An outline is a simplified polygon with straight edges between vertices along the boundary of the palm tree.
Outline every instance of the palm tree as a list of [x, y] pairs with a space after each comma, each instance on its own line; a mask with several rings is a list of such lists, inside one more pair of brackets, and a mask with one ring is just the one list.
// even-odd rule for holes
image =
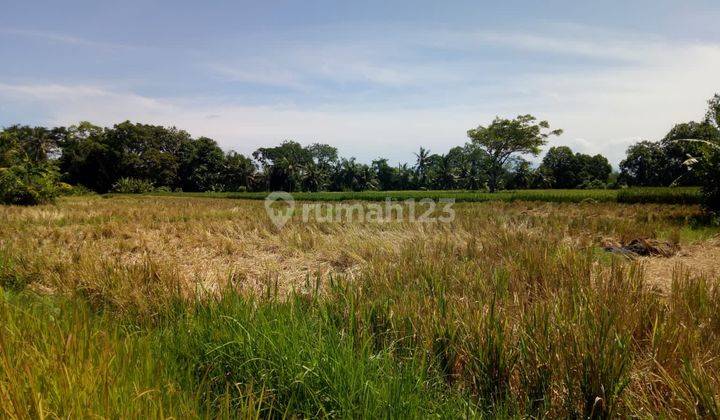
[[452, 189], [454, 188], [459, 177], [456, 173], [451, 156], [449, 154], [438, 157], [435, 162], [436, 181], [437, 185], [440, 189]]
[[302, 181], [304, 190], [315, 192], [321, 190], [325, 185], [326, 176], [323, 170], [319, 166], [315, 164], [311, 164], [306, 167], [304, 172]]
[[412, 175], [413, 171], [409, 167], [407, 163], [403, 163], [398, 165], [397, 172], [397, 180], [396, 187], [400, 190], [404, 190], [412, 188]]
[[416, 158], [416, 162], [415, 169], [419, 181], [419, 185], [422, 187], [426, 186], [428, 165], [429, 163], [430, 151], [422, 147], [420, 147], [419, 153], [415, 154]]

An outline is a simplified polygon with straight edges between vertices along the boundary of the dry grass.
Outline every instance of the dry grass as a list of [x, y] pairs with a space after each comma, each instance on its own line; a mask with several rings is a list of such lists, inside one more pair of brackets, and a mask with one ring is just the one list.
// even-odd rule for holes
[[[333, 274], [353, 274], [374, 261], [395, 261], [405, 243], [451, 244], [461, 250], [476, 246], [473, 252], [487, 254], [494, 264], [502, 263], [508, 250], [494, 250], [488, 238], [507, 237], [542, 237], [580, 251], [593, 247], [600, 237], [634, 238], [655, 236], [679, 219], [693, 217], [697, 208], [646, 205], [518, 203], [457, 204], [458, 218], [450, 225], [407, 223], [301, 223], [299, 214], [281, 231], [271, 224], [261, 203], [256, 201], [154, 197], [114, 197], [110, 199], [81, 197], [64, 199], [57, 205], [34, 207], [0, 207], [0, 249], [19, 262], [16, 267], [32, 286], [39, 290], [66, 291], [81, 287], [94, 274], [113, 267], [124, 269], [152, 265], [156, 271], [167, 272], [184, 291], [218, 290], [229, 281], [240, 287], [257, 292], [277, 285], [282, 293], [303, 286], [307, 279], [325, 278]], [[708, 265], [696, 260], [716, 255], [717, 247], [709, 243], [690, 247], [684, 256], [662, 261], [654, 259], [646, 265], [655, 283], [669, 286], [672, 270], [666, 269], [677, 261], [687, 261], [691, 267]]]
[[[74, 295], [109, 314], [122, 313], [136, 325], [164, 325], [160, 331], [140, 329], [150, 343], [163, 336], [162, 361], [196, 369], [177, 386], [194, 394], [208, 380], [211, 387], [202, 397], [234, 408], [250, 403], [266, 415], [362, 414], [377, 416], [411, 399], [415, 416], [435, 414], [605, 418], [613, 416], [710, 417], [720, 415], [720, 297], [717, 274], [705, 269], [718, 248], [711, 228], [692, 229], [699, 210], [693, 206], [533, 203], [457, 204], [457, 219], [449, 224], [301, 223], [298, 215], [279, 231], [271, 224], [260, 201], [162, 197], [80, 198], [63, 199], [58, 205], [32, 208], [0, 207], [0, 281], [6, 289], [27, 287], [51, 295]], [[8, 355], [0, 369], [0, 401], [51, 401], [58, 413], [72, 412], [93, 396], [110, 392], [95, 380], [79, 387], [72, 408], [64, 408], [62, 395], [41, 399], [43, 384], [29, 392], [11, 378], [15, 371]], [[26, 354], [24, 346], [40, 348], [32, 359], [48, 358], [58, 370], [68, 368], [55, 351], [38, 344], [48, 326], [27, 338], [23, 316], [0, 304], [2, 319], [15, 320], [11, 330], [0, 330], [0, 354]], [[633, 238], [661, 238], [679, 243], [682, 254], [670, 259], [629, 260], [603, 252], [598, 244], [607, 237], [624, 243]], [[135, 398], [132, 389], [167, 387], [174, 377], [155, 382], [153, 358], [138, 350], [147, 375], [128, 378], [118, 390], [118, 400]], [[179, 296], [196, 296], [197, 292], [219, 296], [194, 303], [180, 302], [171, 323], [162, 323]], [[26, 357], [27, 375], [51, 381], [52, 374]], [[99, 415], [120, 412], [111, 404], [92, 411]], [[158, 404], [194, 404], [194, 397], [178, 399]], [[237, 302], [237, 289], [256, 298]], [[681, 258], [697, 258], [685, 266], [674, 264]], [[114, 343], [107, 344], [107, 355], [117, 351]], [[260, 396], [246, 389], [260, 386]], [[656, 273], [654, 264], [667, 264]]]
[[640, 260], [643, 265], [645, 270], [645, 276], [648, 282], [663, 288], [668, 288], [672, 276], [672, 272], [681, 271], [687, 272], [694, 276], [715, 279], [720, 278], [720, 238], [716, 237], [708, 240], [687, 244], [683, 248], [679, 253], [669, 258], [645, 257]]

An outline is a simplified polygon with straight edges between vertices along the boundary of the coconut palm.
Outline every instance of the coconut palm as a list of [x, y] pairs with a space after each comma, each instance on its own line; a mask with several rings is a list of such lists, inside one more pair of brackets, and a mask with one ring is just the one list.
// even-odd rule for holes
[[419, 152], [415, 153], [416, 159], [415, 171], [419, 182], [419, 186], [425, 187], [427, 183], [427, 175], [428, 169], [430, 162], [430, 151], [420, 146]]

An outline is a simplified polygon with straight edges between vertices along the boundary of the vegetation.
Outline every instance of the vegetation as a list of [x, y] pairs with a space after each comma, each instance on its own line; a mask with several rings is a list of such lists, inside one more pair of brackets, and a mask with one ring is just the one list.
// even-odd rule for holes
[[[630, 147], [617, 177], [605, 157], [576, 153], [567, 147], [551, 147], [537, 168], [522, 156], [537, 156], [549, 137], [562, 133], [528, 114], [468, 130], [469, 142], [438, 155], [421, 146], [412, 165], [391, 166], [383, 157], [366, 164], [340, 157], [333, 146], [317, 143], [306, 146], [292, 140], [256, 150], [251, 157], [221, 150], [215, 141], [173, 128], [125, 122], [104, 129], [88, 123], [56, 128], [13, 126], [0, 130], [0, 203], [38, 206], [0, 206], [0, 416], [9, 418], [140, 417], [363, 417], [461, 417], [602, 418], [627, 417], [720, 417], [720, 306], [718, 232], [706, 214], [720, 212], [720, 96], [713, 97], [704, 121], [678, 124], [659, 142], [644, 141]], [[262, 202], [269, 190], [290, 190], [299, 201], [372, 201], [394, 199], [406, 215], [405, 199], [456, 199], [455, 219], [447, 223], [300, 220], [296, 212], [282, 229], [271, 223]], [[669, 250], [662, 258], [622, 253], [625, 243], [659, 243]], [[112, 195], [82, 195], [89, 190]]]
[[[293, 195], [296, 200], [303, 201], [367, 201], [406, 200], [410, 199], [419, 200], [427, 198], [435, 200], [450, 198], [458, 202], [517, 201], [564, 202], [609, 202], [634, 203], [701, 204], [702, 198], [699, 187], [674, 187], [670, 188], [652, 187], [644, 188], [628, 188], [619, 190], [599, 189], [572, 189], [564, 190], [560, 189], [532, 190], [506, 190], [495, 193], [472, 191], [415, 190], [401, 191], [326, 192], [300, 192]], [[188, 197], [228, 198], [237, 199], [264, 200], [268, 195], [263, 192], [252, 192], [230, 193], [216, 192], [194, 193], [159, 191], [155, 190], [148, 194], [153, 195]]]
[[708, 111], [703, 122], [689, 122], [675, 125], [665, 137], [658, 142], [642, 141], [630, 147], [627, 152], [627, 158], [620, 163], [622, 181], [630, 185], [642, 186], [699, 185], [706, 183], [716, 183], [717, 178], [712, 177], [718, 170], [705, 165], [712, 165], [712, 159], [697, 159], [712, 153], [720, 142], [720, 129], [718, 125], [718, 94], [709, 101]]
[[489, 126], [479, 126], [468, 131], [469, 142], [462, 146], [453, 147], [446, 154], [435, 154], [422, 146], [415, 155], [416, 163], [391, 166], [387, 159], [379, 158], [368, 164], [358, 162], [355, 158], [341, 158], [335, 148], [326, 144], [315, 143], [305, 146], [289, 139], [274, 147], [262, 147], [247, 157], [232, 151], [224, 152], [213, 139], [205, 137], [194, 138], [180, 129], [126, 122], [105, 129], [83, 121], [76, 126], [48, 129], [40, 127], [15, 126], [2, 130], [2, 177], [0, 181], [0, 195], [5, 203], [30, 204], [47, 201], [57, 194], [58, 173], [62, 182], [99, 192], [145, 192], [156, 188], [165, 191], [206, 192], [254, 192], [283, 190], [293, 192], [358, 192], [362, 191], [459, 190], [484, 191], [542, 189], [599, 189], [629, 186], [698, 186], [707, 182], [705, 190], [711, 191], [717, 170], [710, 166], [714, 161], [709, 150], [720, 143], [717, 112], [718, 95], [710, 99], [708, 112], [703, 121], [677, 124], [660, 142], [642, 141], [630, 147], [617, 175], [605, 157], [574, 152], [566, 146], [551, 147], [536, 168], [523, 155], [537, 156], [549, 137], [561, 134], [562, 130], [551, 130], [547, 121], [537, 121], [532, 115], [521, 115], [512, 119], [496, 118]]
[[49, 134], [45, 129], [32, 129], [25, 127], [14, 126], [0, 132], [0, 204], [10, 204], [29, 205], [49, 202], [59, 194], [57, 175], [54, 165], [49, 161], [48, 156], [51, 151], [48, 140]]
[[598, 237], [626, 238], [645, 237], [668, 238], [688, 248], [718, 232], [692, 224], [700, 214], [698, 206], [503, 202], [458, 204], [456, 220], [449, 225], [298, 222], [299, 215], [278, 232], [257, 201], [143, 196], [63, 197], [56, 206], [2, 207], [0, 271], [0, 412], [5, 417], [264, 417], [268, 416], [409, 417], [531, 416], [536, 417], [710, 417], [720, 414], [716, 390], [720, 383], [720, 330], [717, 281], [700, 267], [685, 267], [653, 278], [638, 263], [598, 252]]
[[121, 178], [112, 186], [112, 191], [117, 193], [132, 194], [139, 194], [148, 193], [154, 191], [154, 186], [150, 181], [138, 179], [130, 178]]
[[522, 115], [512, 120], [497, 118], [487, 127], [480, 126], [468, 131], [468, 137], [472, 140], [473, 144], [479, 147], [486, 153], [488, 165], [487, 171], [489, 192], [494, 192], [498, 189], [503, 170], [507, 163], [517, 154], [530, 154], [536, 157], [540, 152], [540, 148], [546, 144], [548, 137], [562, 134], [562, 130], [557, 129], [547, 132], [542, 132], [549, 129], [549, 123], [545, 121], [536, 122], [535, 118], [530, 115]]
[[567, 146], [559, 147], [551, 147], [546, 154], [538, 171], [539, 176], [543, 178], [542, 182], [546, 183], [552, 188], [564, 189], [573, 188], [603, 188], [606, 184], [612, 171], [612, 167], [606, 158], [601, 155], [592, 156], [574, 152]]
[[699, 189], [690, 187], [675, 187], [671, 188], [649, 187], [643, 188], [628, 188], [617, 191], [616, 200], [621, 203], [648, 203], [671, 204], [697, 204], [701, 203], [702, 199]]

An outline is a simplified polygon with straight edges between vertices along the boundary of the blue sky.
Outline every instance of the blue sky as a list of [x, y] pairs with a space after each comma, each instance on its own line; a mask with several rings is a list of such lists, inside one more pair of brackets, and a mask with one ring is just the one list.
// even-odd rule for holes
[[234, 2], [134, 1], [0, 1], [0, 126], [14, 123], [65, 125], [87, 120], [104, 125], [126, 120], [172, 125], [216, 139], [222, 147], [244, 153], [288, 139], [333, 144], [345, 156], [355, 156], [364, 162], [383, 155], [395, 162], [410, 161], [420, 145], [439, 153], [466, 141], [466, 129], [490, 122], [493, 117], [531, 113], [566, 131], [550, 145], [569, 145], [578, 151], [606, 154], [615, 165], [633, 141], [659, 138], [676, 122], [702, 118], [707, 100], [720, 88], [720, 5], [715, 1], [544, 1], [481, 2], [477, 1], [300, 1]]

